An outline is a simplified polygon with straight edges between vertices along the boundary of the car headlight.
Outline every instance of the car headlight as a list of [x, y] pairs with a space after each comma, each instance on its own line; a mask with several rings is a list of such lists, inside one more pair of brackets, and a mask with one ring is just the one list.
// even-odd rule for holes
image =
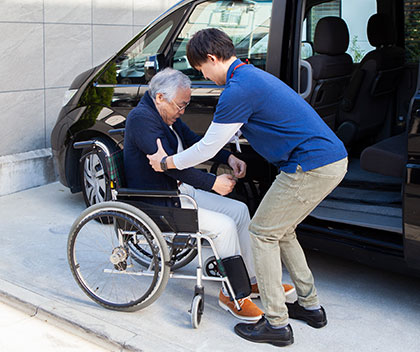
[[78, 90], [79, 89], [70, 89], [66, 91], [64, 96], [63, 99], [62, 105], [64, 106], [68, 104], [68, 103], [72, 98]]

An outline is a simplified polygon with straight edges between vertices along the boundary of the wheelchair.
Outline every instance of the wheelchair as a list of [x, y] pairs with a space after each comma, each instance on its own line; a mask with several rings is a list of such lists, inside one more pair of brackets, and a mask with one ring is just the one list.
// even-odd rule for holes
[[[204, 309], [204, 291], [203, 280], [222, 282], [238, 310], [242, 309], [237, 300], [250, 294], [251, 288], [247, 272], [241, 256], [237, 256], [221, 259], [210, 236], [200, 233], [198, 228], [197, 205], [193, 198], [177, 191], [155, 191], [124, 188], [123, 159], [122, 149], [112, 154], [105, 144], [95, 139], [74, 143], [73, 148], [88, 150], [84, 157], [92, 153], [104, 153], [106, 162], [105, 176], [111, 190], [111, 200], [93, 205], [84, 210], [74, 222], [69, 233], [67, 248], [68, 260], [73, 277], [88, 297], [105, 308], [121, 311], [135, 311], [145, 308], [157, 300], [164, 290], [170, 278], [196, 280], [190, 311], [192, 328], [198, 328]], [[146, 202], [148, 198], [185, 198], [194, 206], [190, 209], [160, 206]], [[196, 275], [187, 275], [175, 274], [175, 270], [189, 263], [198, 256], [196, 271]], [[207, 242], [215, 255], [204, 262], [205, 270], [203, 270], [202, 242]]]

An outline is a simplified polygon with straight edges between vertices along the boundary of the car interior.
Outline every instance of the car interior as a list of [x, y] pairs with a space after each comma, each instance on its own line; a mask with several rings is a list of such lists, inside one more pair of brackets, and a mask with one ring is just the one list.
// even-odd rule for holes
[[[357, 62], [348, 54], [349, 44], [355, 40], [349, 37], [349, 30], [345, 20], [338, 15], [329, 15], [327, 6], [331, 6], [331, 1], [315, 1], [313, 8], [307, 8], [305, 20], [317, 19], [313, 32], [303, 41], [302, 45], [309, 43], [314, 51], [311, 56], [305, 58], [312, 68], [312, 89], [306, 99], [345, 144], [349, 153], [349, 166], [347, 175], [343, 181], [311, 214], [312, 218], [383, 230], [394, 236], [396, 242], [402, 241], [403, 224], [402, 213], [402, 201], [406, 159], [407, 159], [407, 129], [409, 125], [407, 120], [411, 99], [416, 89], [418, 70], [418, 57], [410, 57], [406, 49], [401, 46], [401, 27], [395, 25], [398, 14], [392, 11], [379, 13], [379, 9], [398, 9], [386, 1], [377, 1], [378, 13], [371, 14], [365, 25], [367, 37], [372, 50], [363, 53]], [[318, 9], [318, 14], [327, 15], [318, 19], [316, 15]], [[407, 20], [406, 12], [405, 26], [411, 25]]]

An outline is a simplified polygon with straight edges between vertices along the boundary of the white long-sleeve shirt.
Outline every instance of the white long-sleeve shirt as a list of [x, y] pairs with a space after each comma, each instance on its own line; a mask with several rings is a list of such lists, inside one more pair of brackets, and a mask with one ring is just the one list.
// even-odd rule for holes
[[173, 156], [173, 161], [177, 169], [181, 170], [198, 165], [214, 157], [235, 135], [243, 125], [243, 123], [233, 123], [229, 124], [212, 122], [202, 139], [184, 151]]

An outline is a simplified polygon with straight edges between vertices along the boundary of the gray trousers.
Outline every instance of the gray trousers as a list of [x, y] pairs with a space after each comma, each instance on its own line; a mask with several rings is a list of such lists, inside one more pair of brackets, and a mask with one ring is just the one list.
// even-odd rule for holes
[[[178, 188], [182, 193], [187, 194], [194, 198], [198, 206], [198, 216], [199, 230], [203, 233], [211, 237], [220, 257], [223, 258], [235, 255], [241, 254], [243, 258], [248, 271], [249, 276], [252, 280], [255, 276], [255, 271], [249, 231], [250, 217], [247, 205], [241, 202], [209, 192], [197, 189], [189, 185], [183, 184]], [[181, 197], [181, 204], [183, 208], [187, 208], [191, 205]]]

